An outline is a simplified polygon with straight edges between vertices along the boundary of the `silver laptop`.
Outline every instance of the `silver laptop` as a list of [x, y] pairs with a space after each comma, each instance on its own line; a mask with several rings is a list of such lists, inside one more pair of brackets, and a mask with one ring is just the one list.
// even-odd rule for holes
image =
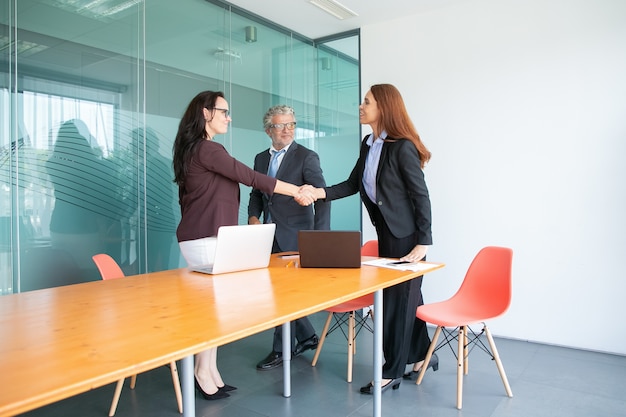
[[218, 230], [213, 264], [189, 267], [193, 271], [209, 274], [218, 274], [262, 268], [269, 266], [275, 231], [275, 224], [262, 224], [260, 225], [246, 225], [222, 226]]

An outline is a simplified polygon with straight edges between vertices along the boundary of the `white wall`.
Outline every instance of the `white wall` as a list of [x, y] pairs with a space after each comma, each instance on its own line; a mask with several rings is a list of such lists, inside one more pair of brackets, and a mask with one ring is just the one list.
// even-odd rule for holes
[[432, 199], [434, 244], [429, 253], [429, 260], [446, 262], [446, 268], [425, 277], [424, 292], [427, 303], [447, 298], [456, 291], [473, 256], [484, 245], [502, 245], [514, 248], [514, 285], [512, 306], [505, 316], [490, 322], [495, 335], [626, 355], [626, 265], [626, 1], [618, 0], [470, 0], [460, 5], [362, 28], [361, 54], [363, 95], [372, 83], [391, 83], [400, 88], [417, 129], [434, 156], [425, 171]]

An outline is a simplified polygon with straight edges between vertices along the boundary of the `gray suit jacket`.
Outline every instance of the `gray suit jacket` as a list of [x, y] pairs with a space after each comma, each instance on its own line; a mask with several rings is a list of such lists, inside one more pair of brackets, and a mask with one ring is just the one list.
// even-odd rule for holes
[[[312, 206], [302, 207], [291, 197], [278, 194], [269, 195], [257, 189], [253, 189], [250, 194], [248, 209], [248, 217], [255, 216], [260, 219], [263, 213], [265, 223], [266, 213], [270, 212], [272, 221], [276, 226], [275, 242], [282, 251], [293, 251], [298, 250], [297, 239], [297, 230], [330, 230], [330, 202], [319, 200]], [[277, 179], [297, 185], [309, 184], [318, 187], [325, 187], [325, 182], [317, 153], [299, 144], [294, 141], [286, 152], [276, 175]], [[263, 173], [267, 173], [270, 159], [269, 149], [256, 155], [254, 162], [254, 170]]]

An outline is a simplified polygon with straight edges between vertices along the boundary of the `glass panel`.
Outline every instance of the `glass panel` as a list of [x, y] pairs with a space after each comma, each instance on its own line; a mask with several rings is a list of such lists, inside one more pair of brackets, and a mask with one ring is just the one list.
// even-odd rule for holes
[[[284, 103], [295, 107], [298, 120], [296, 140], [319, 153], [328, 184], [344, 180], [349, 172], [345, 160], [358, 152], [358, 61], [330, 46], [318, 53], [315, 43], [249, 15], [233, 13], [222, 2], [153, 0], [149, 2], [120, 0], [0, 0], [0, 288], [1, 294], [100, 279], [90, 256], [103, 251], [114, 257], [127, 274], [184, 266], [174, 235], [180, 216], [171, 163], [172, 146], [180, 117], [193, 96], [204, 89], [224, 91], [234, 116], [230, 132], [218, 138], [233, 156], [252, 167], [254, 156], [271, 144], [262, 127], [262, 117], [269, 106]], [[333, 204], [332, 224], [335, 229], [360, 229], [360, 204], [356, 196]], [[242, 186], [239, 222], [246, 223], [249, 188]], [[330, 69], [319, 67], [322, 55], [334, 59]]]
[[15, 152], [16, 142], [11, 134], [11, 103], [9, 70], [11, 67], [12, 41], [9, 18], [12, 14], [12, 3], [8, 0], [0, 0], [0, 295], [11, 293], [13, 289], [11, 249], [12, 231], [11, 225], [12, 179], [12, 166]]
[[[360, 129], [358, 118], [359, 91], [358, 34], [328, 43], [320, 53], [312, 42], [300, 39], [296, 35], [277, 31], [259, 22], [233, 14], [230, 20], [231, 30], [229, 60], [233, 81], [230, 92], [226, 92], [233, 118], [229, 135], [217, 137], [237, 159], [251, 166], [257, 153], [269, 147], [271, 142], [262, 127], [262, 116], [271, 105], [284, 104], [294, 107], [298, 123], [295, 141], [319, 153], [326, 182], [330, 185], [346, 179], [358, 154]], [[339, 230], [361, 230], [361, 207], [359, 197], [353, 196], [332, 203], [331, 228]], [[241, 184], [241, 201], [238, 223], [247, 224], [247, 206], [250, 188]], [[333, 58], [334, 67], [326, 68], [321, 66], [321, 56]], [[244, 42], [252, 27], [256, 37], [254, 42]], [[346, 159], [355, 156], [347, 165]]]
[[[242, 30], [253, 24], [257, 27], [258, 39], [254, 46], [257, 50], [249, 55], [255, 59], [251, 64], [255, 68], [264, 68], [254, 80], [246, 82], [246, 88], [234, 82], [231, 104], [234, 114], [232, 129], [232, 142], [231, 147], [233, 156], [252, 167], [255, 155], [271, 146], [271, 141], [265, 132], [263, 126], [263, 116], [269, 107], [279, 104], [287, 104], [294, 108], [298, 125], [296, 140], [301, 144], [315, 151], [315, 70], [314, 64], [315, 48], [310, 44], [297, 39], [290, 34], [276, 32], [258, 23], [243, 21], [240, 26]], [[247, 224], [247, 207], [251, 188], [241, 184], [241, 201], [239, 213], [239, 224]]]
[[[326, 42], [319, 45], [317, 58], [318, 78], [318, 137], [317, 144], [327, 182], [332, 185], [347, 179], [356, 162], [360, 146], [359, 101], [359, 35], [354, 35]], [[361, 230], [361, 206], [359, 194], [350, 197], [334, 201], [332, 211], [331, 228], [341, 230]]]
[[90, 256], [102, 252], [109, 253], [128, 272], [135, 272], [137, 257], [134, 247], [138, 189], [137, 172], [142, 161], [126, 153], [131, 141], [130, 128], [138, 125], [137, 111], [127, 111], [138, 104], [137, 52], [143, 6], [134, 4], [122, 9], [116, 1], [97, 2], [101, 7], [81, 7], [81, 2], [25, 0], [17, 5], [20, 17], [15, 38], [17, 47], [15, 56], [16, 70], [12, 76], [17, 90], [12, 114], [16, 120], [18, 143], [14, 158], [13, 199], [12, 215], [18, 240], [15, 248], [19, 286], [13, 290], [23, 291], [101, 279]]

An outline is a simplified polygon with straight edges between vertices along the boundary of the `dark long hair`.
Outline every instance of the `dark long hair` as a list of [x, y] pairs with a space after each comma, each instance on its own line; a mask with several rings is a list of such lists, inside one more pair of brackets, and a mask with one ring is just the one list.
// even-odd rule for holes
[[224, 98], [223, 92], [203, 91], [195, 96], [191, 101], [181, 119], [173, 146], [173, 168], [175, 176], [174, 181], [179, 187], [183, 188], [185, 183], [185, 179], [192, 159], [198, 146], [202, 141], [207, 139], [207, 134], [205, 129], [206, 121], [203, 113], [203, 109], [214, 109], [217, 98], [220, 97]]
[[408, 114], [404, 102], [400, 93], [396, 87], [390, 84], [379, 84], [371, 86], [370, 90], [376, 101], [380, 112], [380, 120], [378, 126], [381, 131], [385, 130], [389, 137], [396, 139], [409, 139], [416, 147], [420, 157], [421, 169], [430, 160], [431, 156], [430, 152], [423, 143]]
[[85, 127], [83, 120], [73, 119], [63, 123], [58, 131], [57, 137], [52, 155], [57, 158], [72, 161], [77, 160], [87, 160], [92, 161], [97, 159], [95, 151], [91, 146], [87, 138], [79, 130], [78, 125], [82, 123]]

